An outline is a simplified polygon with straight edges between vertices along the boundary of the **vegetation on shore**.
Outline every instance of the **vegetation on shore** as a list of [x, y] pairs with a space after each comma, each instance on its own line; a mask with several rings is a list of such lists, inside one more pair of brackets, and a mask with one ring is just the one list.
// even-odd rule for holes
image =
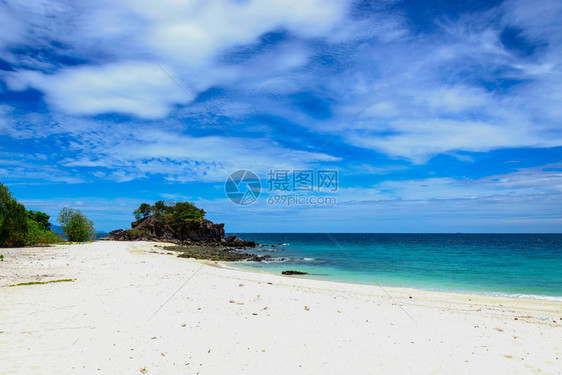
[[0, 246], [5, 247], [12, 247], [25, 245], [28, 232], [28, 218], [26, 210], [23, 204], [20, 203], [12, 196], [7, 187], [0, 183]]
[[59, 212], [58, 221], [61, 225], [63, 232], [70, 242], [80, 242], [91, 241], [95, 235], [95, 229], [94, 222], [86, 217], [80, 210], [65, 207]]
[[[29, 245], [33, 246], [38, 245], [52, 244], [60, 241], [59, 235], [52, 230], [49, 222], [50, 216], [44, 212], [31, 210], [26, 210], [25, 206], [17, 201], [12, 195], [6, 186], [0, 183], [0, 247], [19, 247]], [[64, 207], [60, 213], [58, 219], [62, 226], [63, 231], [70, 241], [82, 242], [91, 240], [95, 234], [94, 223], [90, 220], [80, 211]]]
[[24, 205], [18, 202], [12, 195], [6, 186], [0, 183], [0, 247], [15, 247], [28, 245], [49, 244], [59, 242], [59, 236], [53, 231], [50, 228], [49, 220], [50, 216], [43, 212], [31, 210], [27, 211]]
[[51, 244], [60, 241], [60, 237], [51, 229], [51, 225], [49, 222], [50, 216], [44, 212], [29, 210], [31, 211], [27, 211], [28, 221], [28, 232], [27, 236], [26, 245]]

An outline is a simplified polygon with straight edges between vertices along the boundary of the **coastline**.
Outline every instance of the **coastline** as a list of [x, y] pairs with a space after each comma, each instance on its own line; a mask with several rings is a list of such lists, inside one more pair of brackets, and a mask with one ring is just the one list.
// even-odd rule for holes
[[[458, 290], [417, 287], [408, 287], [396, 286], [378, 283], [355, 282], [351, 281], [332, 279], [317, 277], [313, 274], [294, 277], [300, 279], [315, 280], [324, 282], [351, 285], [361, 285], [393, 290], [421, 291], [431, 293], [438, 293], [454, 295], [471, 296], [478, 296], [503, 299], [511, 299], [520, 300], [518, 299], [558, 302], [562, 303], [562, 296], [557, 296], [539, 295], [519, 293], [508, 293], [489, 291], [482, 291]], [[249, 267], [239, 267], [229, 265], [231, 264], [243, 264], [243, 262], [231, 262], [221, 261], [220, 263], [226, 268], [239, 271], [270, 275], [279, 275], [276, 273]]]
[[[369, 284], [347, 282], [343, 281], [318, 279], [307, 275], [299, 276], [288, 276], [275, 274], [270, 272], [247, 268], [238, 268], [230, 265], [229, 263], [239, 263], [237, 262], [206, 262], [207, 265], [214, 267], [253, 274], [277, 276], [294, 280], [301, 280], [310, 281], [319, 282], [319, 285], [310, 285], [310, 287], [317, 288], [321, 288], [323, 283], [335, 289], [339, 287], [349, 290], [354, 286], [372, 288], [371, 293], [384, 297], [385, 295], [390, 298], [396, 297], [402, 299], [410, 299], [409, 297], [413, 295], [423, 296], [427, 300], [444, 302], [451, 301], [474, 304], [492, 304], [500, 306], [515, 306], [529, 308], [547, 307], [550, 302], [562, 312], [562, 301], [558, 299], [553, 300], [546, 296], [536, 296], [541, 298], [536, 298], [524, 296], [517, 297], [469, 292], [456, 292], [440, 290], [433, 290], [418, 288], [397, 287], [393, 286]], [[562, 328], [562, 319], [560, 325]], [[556, 308], [552, 311], [557, 311]]]
[[[391, 373], [472, 372], [495, 372], [526, 373], [532, 370], [557, 374], [562, 356], [559, 339], [562, 328], [562, 303], [543, 300], [438, 292], [413, 289], [354, 284], [277, 275], [239, 269], [226, 264], [177, 258], [156, 247], [160, 243], [104, 241], [81, 245], [62, 245], [46, 248], [0, 249], [6, 260], [0, 264], [0, 323], [0, 349], [8, 355], [1, 359], [0, 373], [137, 373], [145, 366], [149, 373], [220, 373], [226, 371], [253, 373], [340, 373], [345, 370], [357, 373], [387, 372]], [[12, 287], [7, 286], [23, 282], [68, 279], [76, 279], [72, 282]]]
[[460, 293], [471, 293], [519, 298], [521, 297], [562, 301], [562, 235], [524, 234], [388, 234], [382, 233], [360, 234], [331, 233], [333, 241], [325, 235], [285, 233], [281, 234], [247, 234], [248, 238], [261, 243], [271, 243], [277, 246], [259, 250], [272, 255], [271, 261], [235, 265], [242, 268], [253, 268], [275, 273], [290, 269], [308, 272], [308, 278], [366, 284], [377, 284], [393, 287], [409, 287], [419, 289]]

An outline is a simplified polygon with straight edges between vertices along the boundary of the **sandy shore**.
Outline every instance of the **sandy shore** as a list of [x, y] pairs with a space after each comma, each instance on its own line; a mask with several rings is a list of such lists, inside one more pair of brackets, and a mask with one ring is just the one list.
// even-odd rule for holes
[[[98, 242], [85, 245], [69, 245], [46, 248], [0, 249], [4, 259], [0, 264], [0, 374], [142, 374], [239, 374], [330, 374], [531, 373], [562, 373], [562, 303], [429, 292], [417, 290], [386, 288], [392, 299], [376, 286], [353, 285], [262, 274], [217, 267], [168, 255], [148, 242]], [[68, 279], [75, 281], [36, 285], [9, 287], [12, 283]]]

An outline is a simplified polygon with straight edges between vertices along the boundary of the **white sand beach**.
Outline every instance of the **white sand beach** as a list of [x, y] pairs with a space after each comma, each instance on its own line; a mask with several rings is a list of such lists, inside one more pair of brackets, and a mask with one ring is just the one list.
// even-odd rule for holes
[[[0, 374], [365, 374], [517, 374], [532, 373], [561, 374], [562, 367], [562, 303], [537, 300], [514, 299], [432, 292], [410, 289], [384, 288], [392, 298], [377, 286], [345, 284], [257, 273], [218, 267], [169, 255], [154, 243], [101, 241], [82, 245], [60, 245], [44, 248], [0, 249], [4, 259], [0, 264]], [[26, 282], [70, 279], [75, 281], [12, 287], [8, 285]]]

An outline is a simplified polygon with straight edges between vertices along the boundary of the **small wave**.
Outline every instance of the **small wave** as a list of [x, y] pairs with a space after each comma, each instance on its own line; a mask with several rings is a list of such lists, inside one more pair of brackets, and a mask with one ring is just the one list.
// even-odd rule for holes
[[260, 262], [266, 264], [271, 263], [282, 263], [290, 261], [290, 259], [286, 258], [273, 258], [271, 259], [267, 260], [263, 260]]
[[303, 260], [308, 261], [312, 261], [317, 259], [315, 258], [303, 258]]
[[549, 296], [543, 295], [521, 294], [496, 293], [494, 293], [493, 296], [502, 297], [514, 298], [525, 299], [529, 299], [542, 300], [554, 302], [562, 302], [562, 297]]

